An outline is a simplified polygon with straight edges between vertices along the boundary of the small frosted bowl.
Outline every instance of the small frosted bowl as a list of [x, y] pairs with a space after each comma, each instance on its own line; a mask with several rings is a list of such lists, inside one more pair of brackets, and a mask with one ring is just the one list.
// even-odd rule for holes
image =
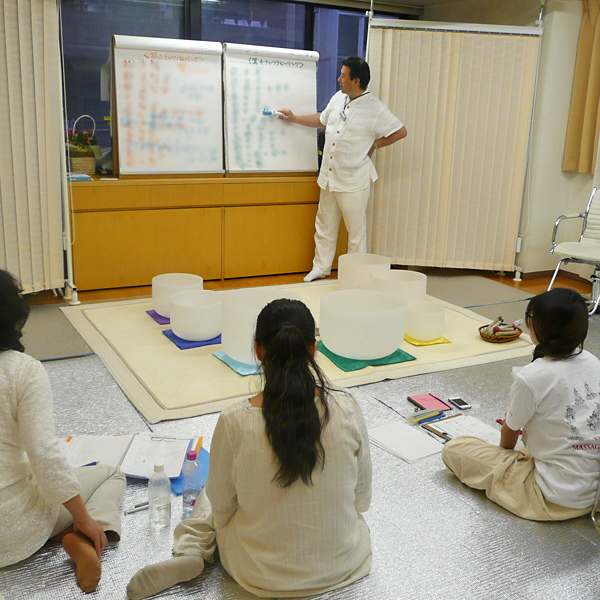
[[340, 356], [353, 359], [366, 360], [381, 358], [390, 355], [398, 349], [403, 341], [405, 326], [406, 301], [391, 294], [366, 290], [343, 290], [326, 294], [321, 298], [319, 331], [323, 344], [332, 352]]
[[257, 317], [261, 310], [273, 300], [284, 298], [300, 300], [299, 296], [293, 292], [263, 288], [249, 288], [224, 292], [223, 297], [223, 309], [222, 342], [223, 349], [230, 358], [246, 364], [257, 364], [254, 348], [254, 340]]
[[408, 302], [425, 300], [427, 285], [427, 275], [416, 271], [400, 270], [390, 270], [388, 271], [376, 271], [371, 273], [371, 289], [378, 291], [390, 293], [403, 298]]
[[185, 340], [192, 341], [205, 341], [215, 338], [221, 333], [222, 321], [222, 293], [208, 290], [190, 290], [176, 293], [171, 297], [170, 310], [171, 327], [175, 335]]
[[196, 289], [203, 289], [203, 278], [197, 275], [181, 273], [170, 273], [156, 276], [152, 279], [152, 297], [154, 310], [160, 315], [164, 317], [170, 318], [170, 301], [172, 296], [179, 292]]
[[418, 341], [431, 341], [438, 338], [443, 335], [445, 320], [445, 307], [428, 301], [408, 302], [406, 317], [406, 334]]
[[374, 254], [365, 254], [354, 253], [341, 255], [338, 260], [338, 282], [340, 289], [371, 289], [371, 273], [382, 271], [389, 271], [391, 267], [391, 260], [387, 257]]

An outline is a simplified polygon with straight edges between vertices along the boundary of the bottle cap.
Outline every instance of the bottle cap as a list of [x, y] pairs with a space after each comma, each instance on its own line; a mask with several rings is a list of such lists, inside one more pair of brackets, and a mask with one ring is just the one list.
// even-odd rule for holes
[[164, 472], [164, 464], [162, 463], [156, 463], [154, 466], [154, 472]]
[[197, 452], [194, 450], [189, 450], [186, 455], [188, 460], [192, 461], [197, 459]]

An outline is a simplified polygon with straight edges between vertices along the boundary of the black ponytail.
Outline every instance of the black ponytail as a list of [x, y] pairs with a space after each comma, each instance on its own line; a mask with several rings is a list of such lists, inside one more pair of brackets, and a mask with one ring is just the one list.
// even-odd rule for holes
[[557, 359], [562, 359], [579, 354], [583, 349], [583, 343], [587, 335], [589, 319], [586, 302], [580, 294], [573, 290], [561, 288], [555, 288], [532, 298], [528, 304], [525, 315], [528, 327], [532, 328], [538, 343], [534, 351], [533, 360], [545, 357]]
[[[263, 350], [262, 362], [264, 381], [262, 410], [265, 420], [267, 437], [279, 463], [279, 468], [273, 480], [283, 487], [290, 487], [298, 478], [306, 485], [312, 485], [312, 473], [315, 468], [324, 466], [325, 457], [321, 439], [322, 430], [329, 418], [327, 395], [330, 387], [311, 353], [315, 340], [315, 322], [309, 310], [301, 301], [282, 299], [273, 301], [262, 310], [258, 317], [255, 340]], [[316, 401], [316, 396], [322, 408], [322, 417]]]

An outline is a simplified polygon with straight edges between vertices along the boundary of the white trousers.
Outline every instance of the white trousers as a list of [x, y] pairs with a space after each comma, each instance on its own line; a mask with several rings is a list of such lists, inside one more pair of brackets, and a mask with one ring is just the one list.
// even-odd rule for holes
[[[126, 485], [126, 479], [124, 473], [112, 467], [103, 464], [94, 466], [72, 469], [80, 484], [80, 494], [90, 516], [102, 526], [110, 542], [117, 542], [120, 538], [121, 530], [120, 507]], [[51, 538], [62, 532], [74, 523], [71, 513], [62, 505], [55, 527], [49, 537]]]
[[363, 189], [352, 192], [333, 192], [327, 189], [321, 189], [318, 209], [315, 226], [315, 256], [313, 262], [313, 269], [324, 275], [330, 275], [332, 264], [334, 259], [340, 222], [342, 217], [348, 232], [348, 253], [367, 253], [367, 224], [366, 211], [370, 193], [370, 185]]

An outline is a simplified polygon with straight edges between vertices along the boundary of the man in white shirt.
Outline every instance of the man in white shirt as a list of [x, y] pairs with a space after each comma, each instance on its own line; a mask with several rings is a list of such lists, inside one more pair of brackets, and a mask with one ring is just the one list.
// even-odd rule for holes
[[348, 232], [348, 253], [366, 253], [366, 210], [370, 192], [370, 183], [378, 178], [371, 157], [375, 150], [390, 145], [406, 136], [407, 132], [402, 122], [390, 112], [384, 104], [366, 89], [371, 78], [368, 64], [360, 57], [348, 57], [342, 63], [341, 74], [338, 80], [342, 89], [334, 95], [322, 113], [298, 116], [288, 109], [281, 110], [283, 120], [310, 127], [326, 126], [323, 158], [318, 181], [321, 191], [315, 226], [315, 254], [312, 271], [303, 279], [309, 281], [325, 277], [330, 274], [335, 252], [340, 221], [342, 216]]

